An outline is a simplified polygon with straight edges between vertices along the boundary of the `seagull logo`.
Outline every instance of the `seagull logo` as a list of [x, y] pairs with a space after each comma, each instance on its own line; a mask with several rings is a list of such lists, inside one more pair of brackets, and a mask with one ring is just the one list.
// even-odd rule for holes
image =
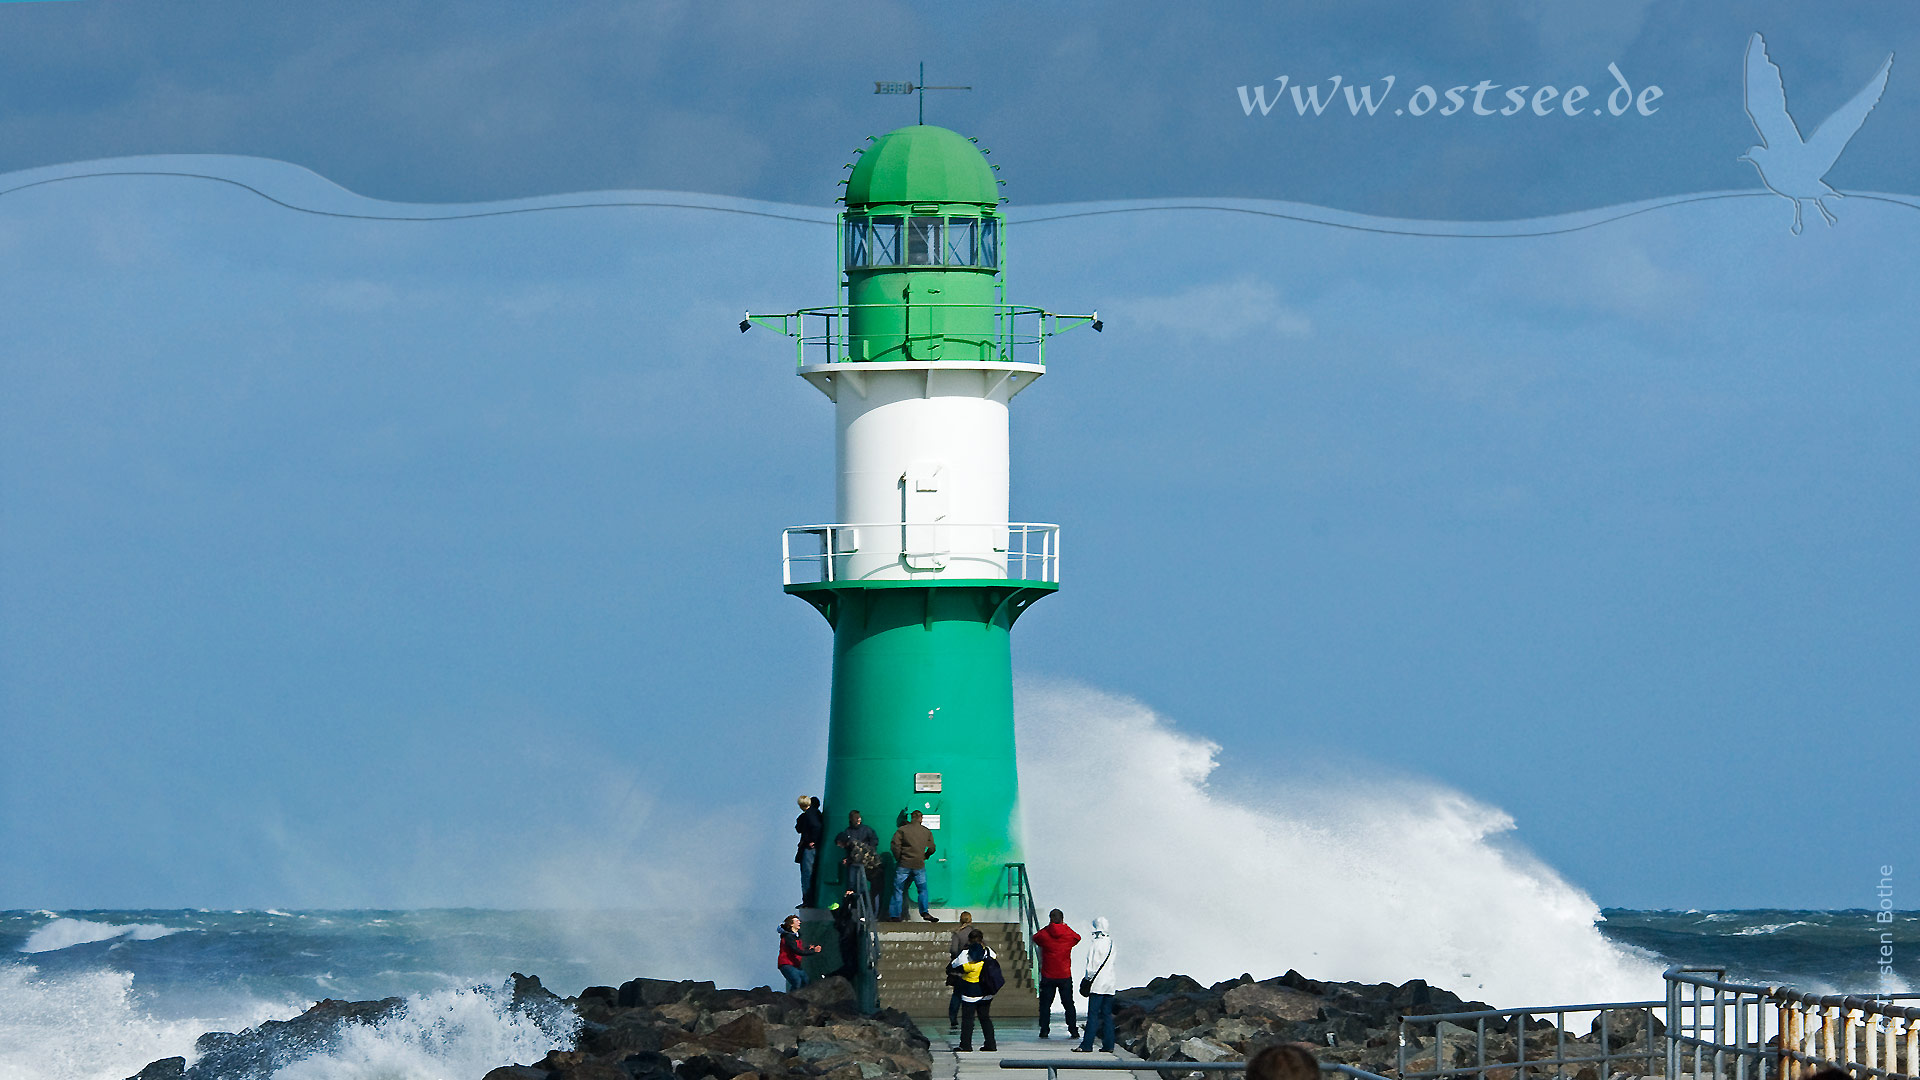
[[1768, 55], [1762, 34], [1754, 33], [1746, 50], [1744, 77], [1745, 109], [1762, 142], [1738, 159], [1752, 164], [1769, 190], [1791, 201], [1795, 209], [1791, 233], [1800, 234], [1803, 228], [1802, 203], [1811, 200], [1829, 226], [1838, 220], [1823, 200], [1843, 196], [1823, 181], [1825, 176], [1884, 93], [1893, 60], [1892, 54], [1860, 92], [1826, 119], [1810, 138], [1803, 138], [1788, 110], [1781, 72]]

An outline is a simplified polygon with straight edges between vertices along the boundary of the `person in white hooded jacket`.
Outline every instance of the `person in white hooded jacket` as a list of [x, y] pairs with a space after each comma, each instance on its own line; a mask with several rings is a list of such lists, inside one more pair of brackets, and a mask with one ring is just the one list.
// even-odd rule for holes
[[1117, 972], [1114, 966], [1114, 943], [1109, 931], [1108, 920], [1103, 916], [1094, 919], [1082, 970], [1091, 985], [1081, 1044], [1074, 1048], [1074, 1052], [1090, 1052], [1097, 1033], [1102, 1043], [1102, 1051], [1109, 1054], [1114, 1051], [1115, 1033], [1113, 1002], [1117, 987]]

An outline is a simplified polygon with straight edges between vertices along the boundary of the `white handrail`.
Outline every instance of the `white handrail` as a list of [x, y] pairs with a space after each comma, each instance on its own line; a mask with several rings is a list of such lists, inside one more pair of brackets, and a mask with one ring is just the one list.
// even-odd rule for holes
[[[817, 524], [790, 527], [782, 533], [783, 585], [810, 584], [853, 579], [845, 564], [858, 558], [864, 567], [859, 579], [937, 580], [940, 576], [1059, 583], [1059, 525], [1051, 523], [1009, 522], [897, 521]], [[817, 537], [820, 551], [795, 554], [792, 543], [796, 534]], [[995, 530], [1001, 534], [983, 545], [978, 535], [969, 536], [967, 530]], [[974, 545], [974, 549], [945, 547], [939, 541], [957, 539]], [[909, 545], [910, 537], [932, 538], [932, 544]], [[796, 581], [796, 569], [815, 571]], [[967, 564], [947, 573], [949, 563]], [[998, 572], [980, 573], [981, 563]], [[882, 539], [891, 533], [898, 538], [890, 544]]]

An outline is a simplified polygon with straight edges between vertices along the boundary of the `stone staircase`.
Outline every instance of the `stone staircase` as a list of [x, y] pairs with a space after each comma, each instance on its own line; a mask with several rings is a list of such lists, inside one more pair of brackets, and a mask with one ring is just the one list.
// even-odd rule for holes
[[[883, 1007], [900, 1009], [917, 1019], [945, 1021], [951, 991], [945, 980], [954, 921], [938, 923], [880, 923], [878, 933], [881, 948], [878, 963], [878, 1003]], [[1038, 1011], [1037, 990], [1032, 978], [1028, 944], [1022, 923], [975, 922], [1000, 962], [1006, 984], [994, 999], [992, 1014], [997, 1025], [1004, 1019], [1016, 1025], [1033, 1025]]]

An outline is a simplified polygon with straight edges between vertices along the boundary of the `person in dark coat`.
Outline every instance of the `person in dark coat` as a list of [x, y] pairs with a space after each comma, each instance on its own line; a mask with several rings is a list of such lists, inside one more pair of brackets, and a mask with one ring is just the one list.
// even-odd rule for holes
[[1079, 1038], [1071, 963], [1071, 952], [1082, 938], [1066, 923], [1061, 909], [1053, 909], [1049, 914], [1049, 925], [1036, 932], [1032, 938], [1040, 959], [1039, 1032], [1041, 1038], [1050, 1038], [1050, 1024], [1053, 999], [1057, 993], [1063, 1004], [1069, 1038]]
[[856, 983], [864, 974], [860, 960], [860, 948], [863, 929], [855, 909], [857, 901], [855, 892], [851, 887], [843, 892], [839, 903], [832, 905], [832, 918], [842, 960], [841, 967], [833, 973]]
[[882, 864], [878, 854], [878, 834], [863, 822], [859, 810], [849, 811], [848, 827], [837, 835], [833, 843], [842, 850], [842, 880], [848, 887], [858, 887], [863, 881], [869, 897], [878, 896], [881, 883]]
[[801, 809], [794, 826], [799, 838], [795, 861], [800, 866], [801, 903], [797, 906], [803, 908], [813, 907], [814, 882], [820, 845], [824, 838], [824, 817], [820, 809], [820, 801], [817, 797], [801, 796], [798, 800]]

